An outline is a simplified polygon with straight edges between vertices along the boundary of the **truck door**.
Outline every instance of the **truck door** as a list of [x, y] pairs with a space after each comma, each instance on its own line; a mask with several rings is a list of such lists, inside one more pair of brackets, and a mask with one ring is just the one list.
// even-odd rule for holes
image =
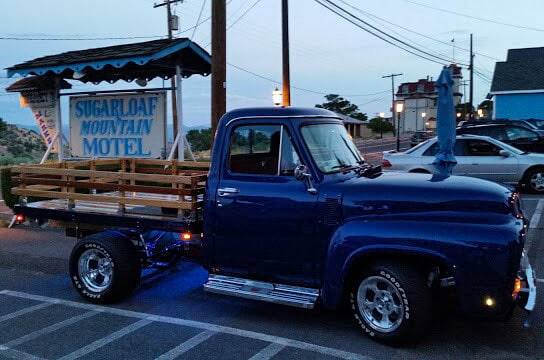
[[317, 257], [317, 246], [311, 246], [311, 240], [317, 241], [316, 232], [316, 210], [317, 197], [308, 193], [304, 184], [294, 178], [294, 168], [301, 163], [299, 156], [286, 125], [276, 124], [265, 125], [245, 123], [228, 129], [229, 139], [227, 152], [224, 157], [216, 199], [216, 235], [214, 259], [219, 272], [244, 276], [267, 281], [311, 286], [317, 281], [314, 266]]

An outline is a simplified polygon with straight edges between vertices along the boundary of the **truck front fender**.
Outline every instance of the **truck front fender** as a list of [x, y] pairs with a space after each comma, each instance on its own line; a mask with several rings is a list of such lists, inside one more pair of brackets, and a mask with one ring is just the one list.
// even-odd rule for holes
[[[387, 217], [357, 218], [342, 224], [332, 235], [327, 252], [323, 277], [322, 300], [324, 307], [331, 308], [338, 306], [345, 295], [347, 281], [354, 266], [361, 267], [380, 258], [389, 257], [404, 260], [417, 260], [417, 264], [437, 266], [454, 276], [456, 283], [463, 282], [463, 277], [477, 271], [487, 276], [491, 273], [497, 274], [508, 261], [505, 249], [505, 234], [503, 225], [492, 228], [483, 224], [448, 222], [433, 219], [432, 215], [427, 217], [422, 214], [419, 221]], [[495, 264], [489, 261], [489, 253], [493, 253]], [[459, 267], [464, 268], [460, 274]], [[474, 264], [479, 264], [476, 270]]]

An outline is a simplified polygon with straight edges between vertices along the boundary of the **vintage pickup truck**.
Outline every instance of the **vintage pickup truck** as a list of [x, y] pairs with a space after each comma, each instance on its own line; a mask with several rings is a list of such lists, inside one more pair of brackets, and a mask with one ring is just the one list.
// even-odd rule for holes
[[[40, 166], [27, 165], [14, 168], [15, 194], [21, 196], [21, 204], [14, 208], [20, 222], [25, 217], [42, 221], [52, 219], [65, 222], [69, 233], [80, 238], [73, 250], [70, 261], [70, 276], [76, 290], [88, 301], [100, 303], [118, 301], [137, 289], [142, 269], [172, 263], [179, 257], [199, 262], [209, 271], [209, 279], [203, 286], [206, 291], [306, 308], [321, 307], [332, 309], [347, 304], [361, 330], [373, 338], [387, 342], [408, 342], [420, 339], [432, 321], [433, 308], [444, 306], [450, 298], [461, 311], [486, 317], [507, 318], [517, 303], [530, 312], [534, 309], [536, 298], [534, 275], [523, 249], [528, 227], [521, 210], [518, 194], [496, 183], [459, 176], [446, 177], [421, 174], [387, 173], [365, 163], [340, 120], [334, 113], [319, 109], [285, 108], [257, 108], [230, 111], [221, 118], [213, 148], [211, 164], [126, 159], [76, 161], [58, 165]], [[36, 196], [48, 199], [36, 202]], [[159, 214], [147, 210], [156, 207]]]

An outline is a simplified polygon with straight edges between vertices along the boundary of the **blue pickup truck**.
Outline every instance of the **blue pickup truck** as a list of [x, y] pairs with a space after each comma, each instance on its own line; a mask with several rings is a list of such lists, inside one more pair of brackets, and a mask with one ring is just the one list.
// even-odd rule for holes
[[[337, 116], [327, 110], [295, 108], [256, 108], [231, 111], [222, 117], [216, 136], [200, 214], [174, 227], [174, 222], [148, 221], [149, 217], [134, 219], [73, 211], [59, 211], [24, 203], [14, 208], [17, 214], [33, 218], [65, 220], [74, 224], [75, 234], [81, 238], [74, 247], [70, 261], [70, 276], [77, 291], [87, 300], [99, 303], [118, 301], [127, 296], [137, 287], [143, 268], [162, 262], [173, 262], [178, 255], [201, 263], [209, 273], [209, 279], [203, 286], [206, 291], [311, 309], [317, 306], [333, 310], [346, 304], [364, 334], [384, 342], [411, 342], [422, 338], [432, 321], [433, 309], [450, 302], [465, 313], [492, 318], [507, 318], [517, 303], [530, 312], [534, 309], [536, 298], [534, 275], [523, 249], [528, 228], [517, 193], [496, 183], [459, 176], [444, 177], [422, 174], [382, 173], [380, 168], [366, 164]], [[92, 232], [77, 231], [90, 223], [94, 225]]]

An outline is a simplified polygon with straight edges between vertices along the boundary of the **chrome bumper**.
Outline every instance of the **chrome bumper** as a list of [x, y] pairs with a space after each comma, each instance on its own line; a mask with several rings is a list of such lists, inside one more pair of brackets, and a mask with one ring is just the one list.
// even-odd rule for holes
[[536, 303], [536, 299], [537, 291], [536, 287], [535, 274], [529, 262], [527, 255], [524, 253], [521, 260], [521, 264], [520, 277], [524, 285], [521, 290], [519, 296], [520, 305], [526, 310], [530, 312], [534, 310]]

